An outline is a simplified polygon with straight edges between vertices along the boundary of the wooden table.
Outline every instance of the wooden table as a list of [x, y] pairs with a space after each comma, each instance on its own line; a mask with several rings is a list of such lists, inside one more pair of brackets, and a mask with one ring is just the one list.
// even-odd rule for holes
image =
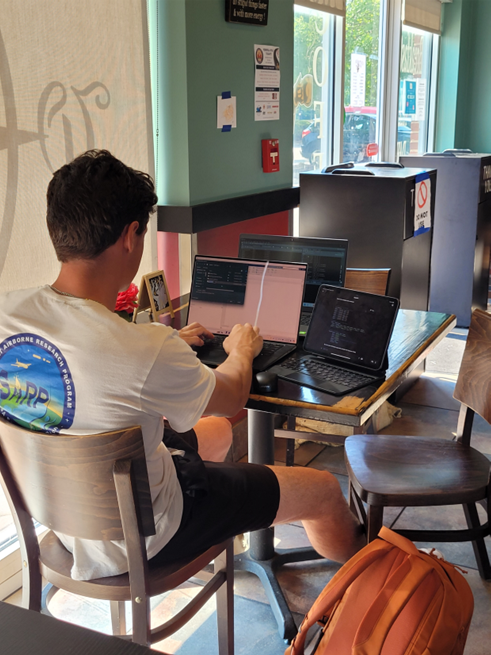
[[[252, 394], [247, 405], [248, 411], [248, 457], [250, 462], [265, 464], [274, 464], [274, 435], [289, 438], [309, 438], [309, 433], [294, 431], [296, 417], [314, 419], [338, 425], [351, 427], [354, 434], [366, 432], [373, 414], [388, 399], [407, 389], [417, 378], [425, 359], [432, 350], [456, 324], [455, 315], [409, 310], [399, 310], [389, 349], [389, 365], [384, 383], [355, 391], [354, 395], [338, 397], [280, 380], [276, 394], [260, 395]], [[274, 550], [274, 528], [251, 533], [251, 542], [249, 552], [236, 556], [234, 568], [251, 572], [261, 579], [277, 622], [280, 636], [290, 641], [296, 633], [295, 623], [275, 575], [276, 570], [283, 564], [322, 558], [311, 548]], [[316, 432], [311, 435], [313, 440], [342, 443], [346, 437], [331, 434], [323, 435]], [[275, 415], [287, 417], [288, 429], [274, 429]]]
[[418, 378], [414, 374], [434, 347], [441, 341], [456, 324], [455, 316], [439, 313], [403, 309], [399, 310], [389, 348], [388, 356], [389, 362], [385, 383], [358, 389], [353, 395], [338, 397], [290, 382], [279, 380], [276, 394], [260, 395], [252, 394], [247, 405], [248, 409], [277, 414], [314, 419], [353, 427], [355, 432], [363, 432], [367, 423], [375, 411], [390, 397], [395, 393], [401, 395], [401, 387], [405, 389]]
[[1, 641], [0, 652], [4, 655], [141, 655], [150, 655], [155, 652], [148, 648], [129, 642], [117, 637], [106, 635], [55, 619], [27, 609], [0, 602], [0, 625]]
[[[424, 369], [424, 362], [429, 353], [456, 325], [456, 316], [439, 313], [401, 309], [398, 314], [389, 348], [387, 374], [384, 382], [355, 391], [353, 395], [338, 397], [279, 379], [277, 393], [262, 395], [252, 393], [247, 404], [248, 414], [248, 458], [251, 463], [274, 464], [274, 436], [289, 438], [309, 438], [309, 433], [294, 431], [296, 417], [311, 419], [351, 428], [353, 434], [363, 433], [370, 429], [370, 419], [387, 399], [396, 402], [415, 381]], [[235, 569], [253, 572], [262, 582], [283, 639], [291, 640], [297, 631], [290, 611], [274, 573], [282, 564], [322, 558], [311, 548], [274, 550], [274, 528], [252, 533], [249, 552], [235, 556]], [[166, 318], [161, 321], [178, 329], [185, 324], [187, 312], [183, 309], [174, 319]], [[345, 436], [333, 434], [323, 435], [316, 432], [311, 435], [313, 440], [343, 443]], [[275, 429], [275, 418], [279, 415], [286, 418], [287, 429]], [[183, 297], [177, 301], [181, 306], [185, 305], [187, 298]]]

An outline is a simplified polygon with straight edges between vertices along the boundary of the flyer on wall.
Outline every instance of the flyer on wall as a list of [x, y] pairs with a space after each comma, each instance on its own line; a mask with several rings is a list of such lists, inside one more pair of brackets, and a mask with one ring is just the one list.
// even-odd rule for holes
[[254, 45], [255, 77], [255, 121], [274, 120], [279, 120], [280, 82], [280, 51], [279, 47], [266, 45]]

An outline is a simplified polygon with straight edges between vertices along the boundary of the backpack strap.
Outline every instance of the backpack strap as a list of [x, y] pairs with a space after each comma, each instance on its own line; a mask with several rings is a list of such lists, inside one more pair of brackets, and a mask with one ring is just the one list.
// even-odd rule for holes
[[344, 594], [353, 581], [371, 564], [391, 550], [392, 546], [384, 541], [377, 539], [370, 543], [356, 554], [339, 570], [318, 597], [305, 617], [296, 635], [289, 648], [285, 651], [285, 655], [303, 655], [305, 643], [308, 631], [311, 627], [325, 616], [329, 616], [334, 605]]
[[440, 578], [443, 585], [447, 587], [450, 580], [454, 586], [461, 588], [463, 593], [467, 593], [468, 584], [461, 585], [463, 579], [461, 575], [455, 575], [454, 571], [456, 570], [455, 565], [448, 562], [444, 559], [439, 559], [434, 555], [423, 552], [416, 548], [415, 544], [410, 540], [383, 526], [379, 532], [378, 537], [398, 547], [410, 555], [415, 555], [419, 558], [429, 563], [429, 564]]

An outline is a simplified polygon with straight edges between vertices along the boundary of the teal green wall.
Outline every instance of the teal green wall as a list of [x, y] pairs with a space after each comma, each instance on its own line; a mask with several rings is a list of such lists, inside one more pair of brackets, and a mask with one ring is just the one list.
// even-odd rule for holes
[[461, 0], [462, 4], [461, 31], [461, 49], [460, 63], [458, 71], [459, 87], [457, 101], [457, 116], [455, 134], [455, 138], [456, 148], [469, 148], [473, 149], [469, 142], [468, 127], [469, 120], [472, 120], [472, 111], [473, 101], [470, 102], [470, 98], [473, 98], [475, 81], [474, 77], [473, 48], [473, 41], [475, 37], [473, 16], [476, 2], [475, 1]]
[[448, 148], [469, 148], [476, 152], [491, 152], [491, 122], [489, 118], [491, 105], [491, 74], [489, 65], [491, 61], [491, 0], [454, 0], [452, 4], [444, 4], [443, 34], [441, 41], [441, 51], [436, 133], [436, 150]]
[[491, 0], [466, 0], [469, 5], [467, 30], [465, 34], [468, 45], [468, 65], [466, 71], [469, 82], [468, 94], [459, 99], [459, 128], [458, 137], [460, 141], [468, 143], [468, 147], [477, 152], [491, 152], [491, 71], [490, 67], [491, 59]]
[[461, 40], [462, 0], [455, 0], [455, 4], [443, 6], [443, 35], [441, 41], [439, 75], [439, 85], [436, 120], [436, 150], [441, 151], [445, 149], [455, 147], [455, 134], [457, 115], [457, 105], [459, 76], [455, 73], [459, 70]]
[[153, 115], [157, 194], [160, 203], [188, 205], [190, 197], [189, 172], [187, 73], [186, 48], [186, 17], [184, 0], [150, 0], [148, 5], [153, 106]]
[[[156, 45], [155, 26], [159, 26], [159, 109], [155, 121], [159, 126], [158, 151], [157, 155], [159, 204], [191, 205], [291, 186], [292, 171], [293, 94], [293, 0], [270, 0], [268, 26], [237, 25], [225, 22], [224, 0], [150, 0], [150, 11], [154, 91], [156, 80], [155, 65]], [[280, 96], [280, 120], [260, 122], [254, 121], [254, 43], [280, 46], [281, 81]], [[216, 126], [216, 96], [229, 90], [237, 101], [237, 128], [222, 133]], [[279, 138], [280, 172], [267, 174], [262, 172], [261, 157], [261, 139]]]

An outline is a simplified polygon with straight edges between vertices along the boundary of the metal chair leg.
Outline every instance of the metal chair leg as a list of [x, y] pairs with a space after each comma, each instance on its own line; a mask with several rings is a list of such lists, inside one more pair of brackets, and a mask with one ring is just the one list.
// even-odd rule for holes
[[234, 565], [233, 542], [232, 540], [225, 550], [214, 560], [214, 569], [215, 573], [221, 570], [225, 570], [226, 578], [226, 582], [216, 591], [218, 635], [218, 643], [219, 655], [234, 655]]

